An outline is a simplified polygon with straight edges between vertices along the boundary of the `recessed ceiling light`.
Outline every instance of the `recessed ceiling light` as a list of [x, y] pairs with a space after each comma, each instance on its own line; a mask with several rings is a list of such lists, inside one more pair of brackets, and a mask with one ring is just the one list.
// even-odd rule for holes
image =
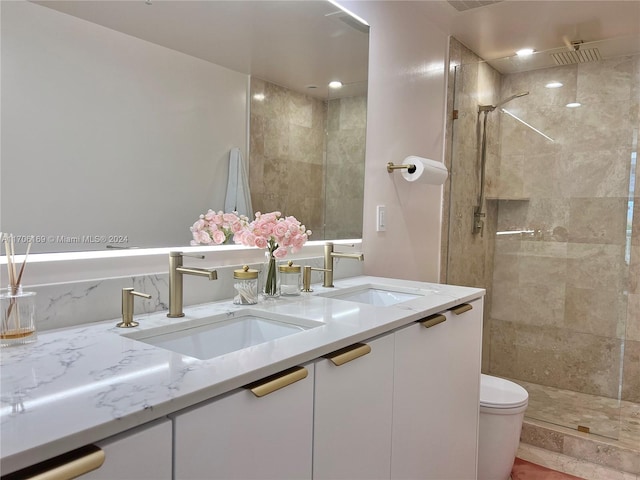
[[563, 86], [564, 85], [560, 82], [556, 81], [551, 81], [544, 86], [547, 88], [551, 88], [551, 89], [555, 88], [559, 88]]
[[343, 86], [342, 82], [338, 81], [332, 81], [327, 85], [331, 88], [335, 89], [340, 88]]
[[566, 107], [571, 108], [576, 108], [581, 106], [581, 103], [577, 102], [573, 102], [566, 104]]
[[253, 98], [258, 101], [263, 101], [265, 99], [265, 95], [262, 93], [258, 93], [253, 95]]
[[524, 48], [519, 50], [515, 53], [519, 56], [526, 56], [530, 55], [534, 53], [534, 49], [530, 48]]

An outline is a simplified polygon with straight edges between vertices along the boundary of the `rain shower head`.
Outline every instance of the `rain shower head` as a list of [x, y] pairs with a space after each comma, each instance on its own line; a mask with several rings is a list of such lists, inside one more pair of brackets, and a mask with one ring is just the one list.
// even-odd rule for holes
[[530, 91], [524, 91], [515, 94], [507, 98], [502, 100], [494, 105], [483, 105], [479, 107], [479, 112], [485, 111], [490, 112], [516, 98], [528, 95]]

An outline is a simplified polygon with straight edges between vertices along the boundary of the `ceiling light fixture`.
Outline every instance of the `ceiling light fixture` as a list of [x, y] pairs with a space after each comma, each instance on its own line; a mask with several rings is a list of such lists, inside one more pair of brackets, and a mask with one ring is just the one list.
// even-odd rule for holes
[[566, 107], [571, 108], [576, 108], [581, 106], [582, 104], [578, 102], [573, 102], [566, 104]]
[[343, 83], [339, 81], [331, 81], [328, 85], [330, 88], [335, 89], [341, 88], [343, 85]]
[[262, 101], [266, 98], [265, 97], [264, 93], [257, 93], [253, 95], [253, 98], [258, 101]]
[[547, 88], [553, 89], [555, 88], [559, 88], [563, 86], [564, 85], [560, 82], [556, 81], [551, 81], [544, 86]]
[[516, 55], [521, 56], [526, 56], [530, 55], [534, 53], [534, 49], [530, 48], [525, 48], [518, 50], [516, 53]]

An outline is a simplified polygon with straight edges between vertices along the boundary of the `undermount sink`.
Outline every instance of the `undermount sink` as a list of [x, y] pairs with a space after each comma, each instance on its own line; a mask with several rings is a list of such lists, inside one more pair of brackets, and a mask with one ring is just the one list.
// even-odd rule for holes
[[350, 287], [329, 292], [320, 293], [319, 296], [348, 301], [367, 304], [375, 306], [391, 306], [421, 297], [435, 291], [431, 290], [384, 286], [367, 284], [355, 287]]
[[322, 325], [324, 323], [281, 315], [274, 315], [270, 313], [247, 311], [235, 312], [231, 318], [225, 314], [181, 322], [176, 324], [152, 328], [122, 335], [128, 338], [161, 348], [202, 360], [210, 359], [294, 334]]

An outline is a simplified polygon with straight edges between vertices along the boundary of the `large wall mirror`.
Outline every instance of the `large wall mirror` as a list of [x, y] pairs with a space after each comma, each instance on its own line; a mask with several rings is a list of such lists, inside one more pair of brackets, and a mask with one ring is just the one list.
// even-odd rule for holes
[[[1, 2], [1, 85], [0, 231], [16, 235], [17, 249], [31, 237], [33, 253], [187, 245], [191, 239], [189, 227], [206, 209], [223, 210], [228, 187], [231, 151], [237, 151], [246, 163], [252, 211], [278, 210], [296, 217], [314, 231], [311, 240], [361, 238], [368, 55], [368, 29], [327, 1], [172, 1], [168, 0], [104, 1], [39, 1]], [[343, 82], [341, 90], [327, 88], [334, 79]]]

